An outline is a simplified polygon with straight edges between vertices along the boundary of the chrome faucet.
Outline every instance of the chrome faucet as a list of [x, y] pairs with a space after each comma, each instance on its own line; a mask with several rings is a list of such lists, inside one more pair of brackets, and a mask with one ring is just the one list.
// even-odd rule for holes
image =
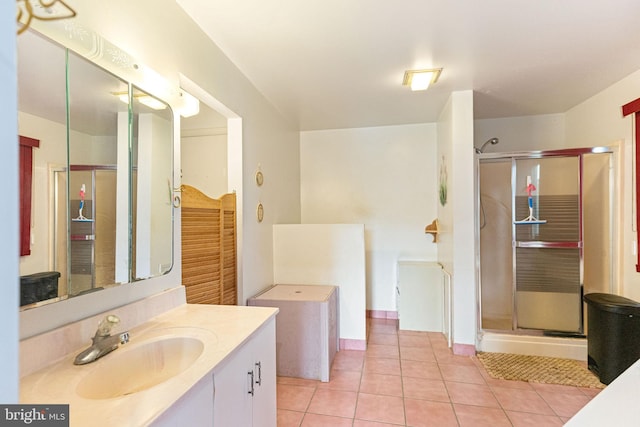
[[111, 329], [121, 321], [116, 315], [107, 315], [100, 323], [92, 340], [93, 344], [88, 348], [77, 355], [73, 364], [80, 365], [87, 364], [93, 362], [103, 356], [118, 348], [120, 344], [126, 344], [129, 340], [129, 332], [120, 333], [119, 335], [111, 335]]

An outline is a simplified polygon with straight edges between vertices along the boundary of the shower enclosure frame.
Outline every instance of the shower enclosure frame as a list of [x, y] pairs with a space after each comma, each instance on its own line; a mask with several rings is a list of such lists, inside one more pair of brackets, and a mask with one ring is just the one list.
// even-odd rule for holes
[[[62, 166], [51, 169], [53, 184], [53, 200], [52, 221], [53, 225], [52, 242], [52, 264], [55, 269], [61, 270], [61, 285], [65, 293], [59, 297], [64, 299], [85, 292], [89, 292], [97, 287], [103, 287], [103, 283], [96, 286], [96, 231], [99, 206], [96, 202], [98, 198], [97, 177], [98, 172], [116, 172], [118, 168], [114, 165], [70, 165], [69, 168]], [[90, 234], [73, 234], [72, 229], [73, 217], [78, 214], [78, 209], [71, 209], [72, 201], [72, 195], [75, 189], [70, 188], [71, 182], [71, 176], [72, 172], [86, 172], [90, 174], [90, 181], [88, 187], [88, 193], [91, 197], [87, 204], [88, 210], [84, 211], [91, 220]], [[90, 271], [84, 275], [90, 276], [89, 287], [78, 292], [74, 292], [72, 281], [73, 262], [72, 247], [74, 242], [90, 243], [89, 259]], [[56, 250], [60, 244], [67, 246], [63, 256]], [[56, 227], [60, 224], [65, 224], [60, 230]], [[64, 181], [59, 177], [64, 176]]]
[[[579, 263], [580, 297], [584, 292], [584, 257], [583, 238], [584, 234], [583, 211], [584, 207], [583, 188], [584, 156], [591, 154], [609, 154], [609, 171], [608, 208], [610, 216], [608, 225], [609, 243], [609, 251], [611, 258], [609, 273], [609, 292], [613, 292], [616, 274], [617, 244], [616, 220], [617, 210], [615, 189], [619, 177], [617, 176], [618, 148], [614, 146], [601, 146], [596, 147], [553, 150], [527, 151], [495, 153], [476, 153], [475, 160], [475, 207], [476, 215], [475, 238], [478, 243], [475, 257], [477, 286], [476, 293], [477, 333], [480, 339], [484, 332], [524, 335], [545, 335], [548, 331], [540, 329], [519, 328], [516, 298], [516, 264], [515, 260], [517, 247], [529, 247], [550, 248], [567, 247], [566, 244], [550, 242], [544, 243], [516, 243], [516, 225], [511, 223], [512, 249], [512, 274], [513, 280], [511, 284], [511, 315], [512, 325], [511, 330], [493, 329], [483, 327], [481, 246], [480, 242], [482, 206], [480, 187], [480, 165], [481, 161], [511, 162], [510, 170], [511, 196], [511, 216], [515, 211], [516, 179], [516, 160], [539, 159], [565, 157], [578, 157], [578, 183], [579, 223], [579, 243], [570, 247], [579, 248]], [[584, 304], [580, 303], [580, 334], [584, 333]]]

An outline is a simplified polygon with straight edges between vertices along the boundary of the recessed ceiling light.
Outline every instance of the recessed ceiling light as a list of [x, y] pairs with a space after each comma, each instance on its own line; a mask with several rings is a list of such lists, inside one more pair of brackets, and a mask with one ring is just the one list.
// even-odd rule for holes
[[442, 68], [437, 68], [435, 69], [407, 70], [404, 75], [403, 85], [410, 86], [413, 91], [425, 90], [432, 84], [436, 83], [440, 75]]

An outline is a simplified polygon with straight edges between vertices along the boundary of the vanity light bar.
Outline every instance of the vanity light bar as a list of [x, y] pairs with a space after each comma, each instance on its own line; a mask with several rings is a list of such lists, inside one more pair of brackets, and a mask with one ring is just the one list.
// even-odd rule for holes
[[[199, 114], [199, 100], [187, 92], [181, 91], [180, 96], [181, 105], [177, 108], [182, 117], [190, 117]], [[136, 94], [132, 96], [141, 103], [153, 109], [158, 110], [166, 109], [167, 105], [153, 96], [146, 94]], [[113, 95], [118, 97], [123, 103], [128, 104], [129, 98], [128, 92], [112, 92]]]
[[180, 97], [182, 104], [178, 110], [181, 116], [187, 118], [185, 117], [189, 117], [199, 114], [199, 100], [190, 94], [184, 91], [180, 91]]
[[[153, 96], [146, 94], [134, 94], [133, 97], [141, 103], [146, 106], [155, 110], [161, 110], [166, 109], [167, 105]], [[129, 102], [129, 97], [128, 92], [112, 92], [113, 95], [118, 97], [123, 103], [128, 104]]]
[[[49, 21], [33, 20], [30, 25], [40, 33], [92, 62], [123, 80], [148, 93], [152, 93], [156, 96], [147, 95], [143, 97], [134, 95], [136, 99], [153, 109], [166, 108], [168, 104], [183, 117], [188, 117], [199, 113], [199, 100], [174, 85], [156, 72], [138, 61], [123, 50], [102, 37], [91, 29], [86, 27], [76, 20], [69, 23], [62, 21]], [[86, 34], [87, 37], [78, 38], [76, 34]], [[120, 98], [120, 94], [114, 94]]]

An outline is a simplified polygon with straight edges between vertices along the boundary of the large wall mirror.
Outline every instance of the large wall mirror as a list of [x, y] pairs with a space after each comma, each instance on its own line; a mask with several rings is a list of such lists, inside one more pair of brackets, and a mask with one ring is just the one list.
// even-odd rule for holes
[[33, 308], [43, 304], [97, 291], [104, 288], [162, 275], [171, 270], [173, 261], [173, 113], [168, 104], [68, 49], [29, 29], [18, 37], [18, 86], [19, 134], [30, 142], [31, 165], [21, 164], [21, 174], [31, 175], [30, 215], [22, 216], [29, 224], [20, 262], [22, 308]]

